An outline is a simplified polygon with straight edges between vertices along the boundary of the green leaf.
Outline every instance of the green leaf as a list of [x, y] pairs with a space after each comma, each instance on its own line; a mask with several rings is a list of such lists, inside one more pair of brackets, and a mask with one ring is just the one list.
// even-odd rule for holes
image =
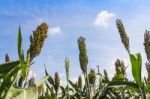
[[46, 76], [41, 79], [41, 80], [36, 83], [37, 88], [38, 87], [44, 83], [49, 77], [50, 76]]
[[[2, 94], [3, 94], [3, 97], [5, 97], [11, 87], [14, 83], [17, 77], [16, 77], [19, 70], [23, 68], [22, 66], [18, 66], [13, 69], [10, 73], [9, 73], [4, 77], [3, 83], [1, 84], [0, 89], [2, 89], [0, 90], [0, 96], [2, 96]], [[12, 76], [14, 79], [12, 79]], [[4, 94], [3, 93], [4, 93]]]
[[0, 74], [8, 73], [9, 72], [17, 66], [19, 65], [20, 61], [10, 61], [12, 62], [3, 63], [5, 64], [0, 64]]
[[22, 39], [21, 28], [19, 26], [18, 36], [17, 40], [18, 46], [18, 52], [19, 58], [21, 61], [21, 63], [24, 62], [24, 54], [22, 46]]
[[69, 81], [70, 85], [74, 88], [77, 93], [80, 92], [79, 87], [70, 80]]
[[115, 75], [112, 80], [112, 81], [119, 80], [124, 80], [125, 77], [124, 74], [117, 74], [119, 75]]
[[33, 87], [25, 89], [21, 88], [16, 88], [12, 87], [7, 95], [5, 99], [38, 99], [38, 91], [37, 87]]
[[141, 54], [139, 53], [137, 54], [136, 55], [136, 56], [132, 54], [130, 54], [130, 60], [132, 67], [132, 73], [133, 77], [136, 82], [136, 83], [141, 84], [141, 71], [142, 61]]
[[109, 88], [111, 86], [118, 87], [116, 86], [121, 87], [126, 86], [134, 88], [139, 88], [138, 84], [134, 83], [135, 82], [130, 82], [126, 81], [116, 80], [117, 81], [113, 81], [108, 84]]
[[51, 89], [49, 85], [46, 81], [46, 86], [49, 90], [51, 92], [51, 96], [54, 97], [55, 97], [55, 94], [53, 90], [52, 91], [52, 87]]
[[62, 86], [60, 86], [61, 91], [62, 95], [62, 97], [65, 97], [66, 93], [66, 89]]
[[45, 68], [45, 75], [48, 76], [49, 76], [48, 81], [51, 85], [55, 86], [53, 78], [48, 74], [47, 70], [45, 65], [44, 64]]

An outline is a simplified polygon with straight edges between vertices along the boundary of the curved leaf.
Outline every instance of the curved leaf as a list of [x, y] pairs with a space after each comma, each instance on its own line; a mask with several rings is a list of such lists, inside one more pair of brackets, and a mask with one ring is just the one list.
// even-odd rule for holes
[[133, 82], [123, 81], [119, 80], [117, 81], [113, 81], [108, 84], [108, 86], [115, 86], [116, 88], [116, 86], [120, 87], [125, 86], [136, 88], [139, 88], [138, 84], [137, 84]]
[[134, 54], [130, 54], [130, 59], [132, 67], [132, 74], [135, 81], [139, 84], [141, 84], [141, 72], [142, 60], [141, 55], [140, 53], [136, 54], [136, 56], [132, 55]]
[[9, 62], [2, 64], [0, 64], [0, 74], [8, 73], [9, 72], [14, 68], [19, 65], [20, 61], [11, 61], [13, 62]]
[[44, 83], [49, 77], [50, 76], [46, 76], [41, 79], [41, 80], [36, 83], [37, 88], [38, 87]]

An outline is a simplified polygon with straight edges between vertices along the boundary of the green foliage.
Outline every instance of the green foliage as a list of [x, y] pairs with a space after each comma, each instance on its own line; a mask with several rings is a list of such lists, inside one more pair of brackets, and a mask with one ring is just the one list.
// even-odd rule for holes
[[89, 99], [90, 99], [90, 89], [88, 77], [87, 67], [88, 63], [88, 59], [86, 46], [85, 39], [84, 37], [79, 37], [78, 40], [79, 53], [79, 57], [80, 65], [82, 71], [85, 79], [85, 87], [86, 91], [85, 89], [86, 93], [86, 97]]
[[40, 81], [36, 84], [31, 87], [30, 84], [30, 79], [28, 82], [27, 78], [28, 72], [31, 65], [29, 61], [28, 60], [30, 59], [30, 55], [28, 53], [27, 56], [27, 61], [25, 61], [24, 56], [24, 52], [22, 46], [22, 36], [21, 29], [19, 26], [17, 42], [18, 46], [18, 52], [19, 60], [15, 61], [10, 61], [8, 54], [7, 53], [5, 59], [6, 63], [0, 64], [0, 98], [3, 99], [37, 99], [38, 97], [38, 87], [46, 81], [48, 77], [47, 76], [45, 77]]
[[[48, 25], [45, 23], [43, 23], [37, 27], [37, 28], [30, 37], [30, 47], [27, 52], [27, 55], [25, 55], [23, 50], [22, 43], [22, 34], [21, 29], [19, 26], [17, 42], [18, 46], [18, 55], [19, 59], [15, 61], [10, 61], [9, 55], [7, 53], [5, 59], [6, 63], [0, 64], [0, 99], [150, 99], [150, 81], [144, 77], [144, 82], [141, 75], [142, 71], [141, 72], [142, 66], [142, 57], [140, 53], [138, 53], [135, 55], [130, 53], [129, 38], [125, 30], [123, 23], [120, 19], [116, 19], [116, 23], [121, 40], [124, 46], [128, 53], [131, 64], [133, 80], [130, 81], [127, 77], [126, 72], [126, 68], [127, 68], [122, 60], [117, 59], [114, 67], [116, 71], [113, 77], [109, 79], [109, 73], [104, 68], [104, 74], [100, 74], [100, 68], [101, 67], [97, 66], [97, 72], [92, 69], [89, 72], [88, 67], [88, 63], [89, 63], [86, 46], [85, 39], [84, 37], [78, 37], [79, 57], [80, 67], [83, 75], [78, 76], [78, 81], [74, 82], [70, 80], [69, 74], [70, 70], [70, 63], [68, 58], [65, 59], [65, 64], [66, 76], [67, 86], [61, 84], [61, 80], [58, 71], [55, 74], [53, 78], [48, 72], [45, 65], [45, 76], [39, 81], [35, 82], [35, 78], [31, 77], [28, 81], [27, 77], [29, 74], [29, 69], [32, 64], [33, 59], [40, 54], [44, 42], [47, 37]], [[144, 36], [144, 43], [145, 51], [147, 56], [147, 60], [149, 61], [149, 43], [150, 35], [147, 30]], [[147, 62], [146, 68], [150, 76], [150, 69], [149, 62]], [[82, 76], [85, 76], [83, 81]], [[25, 59], [24, 54], [26, 57]]]
[[70, 65], [68, 57], [67, 59], [66, 57], [65, 62], [66, 74], [67, 86], [67, 99], [70, 99], [69, 92], [69, 71]]
[[78, 40], [79, 53], [79, 57], [80, 65], [82, 72], [85, 73], [87, 72], [88, 58], [87, 53], [85, 41], [85, 38], [81, 37], [79, 37]]
[[10, 61], [12, 62], [8, 62], [1, 64], [0, 65], [0, 74], [2, 75], [3, 74], [8, 73], [18, 65], [19, 65], [20, 61]]
[[138, 55], [137, 53], [135, 57], [133, 54], [130, 54], [130, 58], [132, 69], [132, 74], [134, 78], [134, 79], [140, 86], [141, 82], [141, 72], [142, 60], [141, 55], [139, 52]]

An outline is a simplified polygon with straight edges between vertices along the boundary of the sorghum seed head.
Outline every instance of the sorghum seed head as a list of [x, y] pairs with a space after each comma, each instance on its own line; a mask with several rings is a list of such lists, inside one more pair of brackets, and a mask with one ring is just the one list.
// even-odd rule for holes
[[144, 45], [147, 58], [150, 63], [150, 31], [147, 31], [146, 29], [144, 36]]
[[124, 74], [125, 76], [125, 69], [124, 62], [121, 60], [117, 59], [115, 63], [116, 71], [117, 74]]
[[35, 78], [33, 77], [31, 77], [29, 81], [29, 86], [34, 86], [35, 84]]
[[116, 20], [116, 26], [117, 24], [118, 31], [120, 35], [121, 40], [124, 45], [124, 46], [128, 52], [129, 54], [130, 52], [129, 39], [126, 33], [125, 29], [121, 20], [119, 19]]
[[150, 63], [146, 62], [145, 64], [146, 66], [147, 72], [150, 72]]
[[40, 53], [45, 40], [47, 37], [48, 29], [48, 25], [45, 23], [43, 23], [37, 27], [35, 31], [33, 31], [33, 35], [30, 36], [30, 47], [28, 51], [29, 53], [30, 51], [30, 60], [32, 61], [34, 57], [38, 56]]
[[54, 80], [55, 82], [55, 90], [58, 91], [60, 84], [60, 77], [58, 71], [57, 73], [56, 71]]
[[82, 78], [81, 74], [78, 78], [78, 85], [81, 90], [82, 87]]
[[79, 37], [78, 40], [79, 54], [80, 66], [82, 70], [82, 72], [85, 72], [83, 73], [87, 72], [88, 59], [86, 47], [85, 38], [81, 37]]
[[150, 63], [147, 62], [145, 63], [148, 74], [147, 82], [148, 81], [150, 81]]
[[65, 66], [67, 79], [69, 79], [69, 69], [70, 65], [69, 60], [67, 57], [65, 60]]
[[92, 69], [91, 68], [89, 75], [88, 74], [89, 82], [90, 84], [94, 85], [96, 80], [96, 75], [94, 70]]
[[121, 67], [124, 66], [124, 62], [121, 60], [117, 59], [115, 63], [116, 68], [117, 67]]
[[10, 61], [10, 57], [9, 57], [8, 53], [6, 53], [5, 60], [5, 62], [9, 62]]

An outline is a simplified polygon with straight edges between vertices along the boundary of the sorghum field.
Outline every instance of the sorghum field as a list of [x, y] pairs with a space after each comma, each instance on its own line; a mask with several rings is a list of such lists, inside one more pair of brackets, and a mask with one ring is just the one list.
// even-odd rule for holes
[[[22, 43], [23, 39], [22, 38], [21, 28], [19, 26], [18, 33], [17, 41], [18, 49], [18, 58], [15, 60], [10, 60], [9, 56], [10, 55], [6, 54], [5, 59], [5, 63], [0, 64], [0, 95], [1, 99], [149, 99], [150, 97], [150, 33], [146, 29], [144, 36], [144, 44], [140, 46], [144, 45], [146, 56], [147, 54], [147, 61], [144, 67], [146, 68], [148, 76], [143, 78], [141, 76], [142, 58], [140, 53], [132, 54], [130, 51], [130, 49], [129, 38], [125, 30], [123, 23], [120, 19], [116, 19], [116, 27], [118, 30], [118, 35], [120, 35], [120, 41], [121, 39], [120, 45], [121, 47], [121, 41], [125, 49], [129, 56], [129, 57], [133, 80], [129, 80], [126, 74], [126, 68], [127, 68], [124, 64], [123, 60], [116, 59], [115, 66], [115, 74], [113, 78], [109, 78], [106, 69], [102, 74], [98, 65], [96, 70], [92, 69], [87, 71], [89, 61], [88, 59], [88, 55], [86, 47], [86, 39], [83, 37], [79, 37], [77, 41], [78, 46], [79, 50], [79, 58], [80, 66], [77, 68], [80, 68], [83, 74], [78, 76], [78, 81], [76, 82], [71, 81], [69, 76], [70, 72], [70, 65], [68, 57], [64, 60], [65, 64], [66, 76], [67, 86], [61, 85], [60, 80], [59, 72], [56, 72], [55, 75], [51, 75], [47, 70], [45, 65], [45, 76], [41, 80], [37, 81], [32, 76], [28, 81], [27, 77], [29, 74], [29, 69], [34, 63], [34, 58], [38, 56], [41, 52], [45, 40], [48, 36], [48, 25], [45, 23], [40, 24], [33, 32], [33, 33], [30, 37], [30, 46], [26, 52], [23, 48]], [[84, 76], [83, 79], [82, 75]], [[98, 80], [98, 82], [95, 81]], [[85, 83], [82, 82], [85, 81]]]

